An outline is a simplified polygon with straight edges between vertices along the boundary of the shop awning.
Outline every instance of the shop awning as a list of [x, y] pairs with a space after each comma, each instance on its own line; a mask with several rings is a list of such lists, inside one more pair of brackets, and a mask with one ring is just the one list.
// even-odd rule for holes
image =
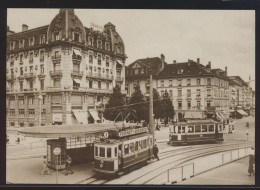
[[73, 79], [75, 83], [76, 82], [78, 84], [82, 83], [81, 82], [81, 80], [79, 79]]
[[95, 121], [101, 120], [100, 119], [98, 115], [98, 112], [96, 110], [92, 109], [90, 110], [89, 111], [89, 112]]
[[72, 110], [72, 111], [75, 116], [77, 120], [80, 124], [87, 124], [88, 122], [87, 112], [82, 110]]
[[81, 54], [79, 50], [75, 49], [73, 49], [74, 54], [78, 56], [81, 56]]
[[248, 114], [243, 110], [237, 110], [237, 112], [243, 116], [247, 116]]

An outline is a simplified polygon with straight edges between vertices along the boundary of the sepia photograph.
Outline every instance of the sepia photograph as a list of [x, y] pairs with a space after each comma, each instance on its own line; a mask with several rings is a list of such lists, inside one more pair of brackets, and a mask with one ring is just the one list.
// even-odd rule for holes
[[180, 9], [99, 9], [54, 8], [7, 8], [6, 42], [6, 184], [69, 184], [90, 186], [96, 185], [167, 185], [171, 186], [190, 185], [255, 185], [255, 10], [202, 10]]

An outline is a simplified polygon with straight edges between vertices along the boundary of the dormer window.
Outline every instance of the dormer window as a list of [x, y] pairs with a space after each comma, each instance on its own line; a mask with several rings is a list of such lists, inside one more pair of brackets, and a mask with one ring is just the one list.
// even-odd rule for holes
[[10, 50], [14, 50], [15, 48], [15, 41], [11, 41], [13, 42], [10, 42]]
[[43, 34], [41, 35], [40, 36], [40, 44], [44, 44], [45, 42], [45, 35]]
[[60, 40], [60, 36], [59, 32], [55, 32], [54, 35], [54, 39], [55, 41]]
[[73, 40], [76, 42], [80, 42], [80, 34], [77, 32], [73, 32]]
[[24, 39], [20, 40], [19, 41], [19, 48], [23, 48], [24, 46]]
[[102, 41], [101, 40], [97, 40], [97, 48], [102, 49]]
[[29, 40], [29, 46], [33, 46], [34, 44], [34, 37], [30, 37]]
[[105, 42], [105, 50], [110, 51], [110, 46], [109, 42]]
[[118, 54], [122, 54], [122, 50], [121, 46], [118, 46], [117, 48], [117, 52]]
[[88, 44], [89, 46], [93, 46], [93, 37], [88, 37]]

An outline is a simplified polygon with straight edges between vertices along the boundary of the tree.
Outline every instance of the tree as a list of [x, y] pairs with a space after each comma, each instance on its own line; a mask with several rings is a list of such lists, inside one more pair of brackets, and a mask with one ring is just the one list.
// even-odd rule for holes
[[[130, 96], [129, 104], [130, 104], [129, 108], [135, 112], [136, 118], [132, 117], [129, 117], [135, 121], [139, 121], [140, 122], [142, 120], [148, 121], [149, 119], [149, 110], [148, 108], [149, 104], [145, 102], [143, 94], [141, 92], [139, 85], [138, 85], [134, 88], [135, 90], [131, 97]], [[134, 105], [131, 105], [132, 104]]]
[[[165, 112], [163, 103], [161, 98], [159, 94], [155, 88], [153, 88], [153, 110], [154, 118], [156, 119], [163, 118], [165, 116]], [[148, 98], [149, 100], [150, 102], [150, 98]]]
[[166, 119], [166, 123], [168, 123], [168, 119], [170, 118], [173, 119], [174, 113], [174, 109], [171, 98], [170, 98], [168, 93], [166, 89], [162, 100], [163, 104], [164, 111], [164, 115]]
[[[120, 112], [125, 110], [125, 108], [121, 106], [123, 106], [125, 105], [125, 101], [122, 94], [121, 95], [121, 90], [119, 86], [117, 84], [116, 86], [113, 90], [113, 92], [109, 99], [109, 100], [105, 107], [104, 114], [105, 119], [109, 120], [114, 121], [117, 116]], [[120, 116], [116, 121], [121, 120]]]

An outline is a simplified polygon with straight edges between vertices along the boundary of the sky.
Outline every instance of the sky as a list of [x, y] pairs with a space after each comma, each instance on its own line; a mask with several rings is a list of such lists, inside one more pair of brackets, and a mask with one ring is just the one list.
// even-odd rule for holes
[[[200, 57], [200, 63], [205, 65], [211, 60], [211, 67], [224, 70], [226, 65], [228, 68], [228, 75], [233, 76], [237, 75], [247, 82], [250, 74], [251, 80], [255, 79], [255, 12], [252, 10], [162, 10], [98, 9], [75, 9], [75, 13], [79, 18], [85, 27], [90, 27], [91, 22], [103, 27], [108, 22], [114, 23], [117, 31], [124, 41], [125, 47], [125, 52], [127, 55], [126, 66], [138, 59], [150, 57], [159, 57], [164, 53], [166, 62], [170, 65], [175, 59], [177, 62], [186, 62], [189, 58], [195, 61]], [[27, 24], [30, 29], [49, 24], [59, 11], [59, 9], [7, 9], [7, 23], [11, 30], [17, 32], [21, 32], [21, 24]], [[254, 90], [255, 82], [252, 80], [251, 85]]]

